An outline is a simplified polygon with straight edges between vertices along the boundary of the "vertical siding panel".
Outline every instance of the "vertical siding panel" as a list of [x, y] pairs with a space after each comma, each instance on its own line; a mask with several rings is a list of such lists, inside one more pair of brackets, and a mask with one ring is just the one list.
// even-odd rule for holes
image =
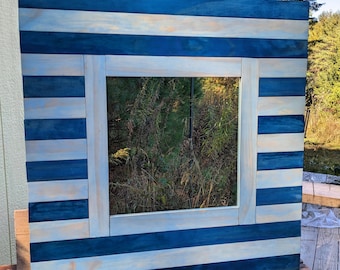
[[238, 173], [240, 180], [238, 191], [240, 208], [239, 211], [239, 224], [253, 224], [255, 221], [256, 195], [256, 175], [257, 147], [257, 103], [259, 88], [259, 70], [258, 61], [253, 59], [242, 59], [242, 72], [240, 98], [241, 109], [239, 119], [241, 119], [239, 137], [239, 152], [238, 156], [239, 160]]
[[85, 56], [85, 88], [86, 100], [87, 130], [88, 169], [89, 189], [89, 216], [90, 236], [94, 237], [109, 236], [109, 204], [108, 181], [108, 161], [107, 157], [108, 153], [107, 124], [106, 93], [105, 60], [105, 56]]

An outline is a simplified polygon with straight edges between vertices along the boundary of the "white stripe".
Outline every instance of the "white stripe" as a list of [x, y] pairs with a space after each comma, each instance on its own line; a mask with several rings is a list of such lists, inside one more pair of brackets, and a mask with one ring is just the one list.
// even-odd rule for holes
[[35, 161], [45, 161], [60, 160], [64, 160], [87, 159], [87, 144], [86, 139], [70, 139], [68, 140], [44, 140], [30, 141], [26, 141], [26, 159], [28, 162]]
[[85, 98], [24, 98], [25, 115], [25, 119], [58, 119], [79, 118], [83, 118], [86, 116], [85, 111]]
[[258, 189], [265, 188], [275, 188], [286, 187], [301, 186], [302, 182], [303, 173], [303, 169], [302, 168], [300, 169], [296, 169], [274, 170], [270, 170], [258, 171], [257, 174], [257, 187]]
[[106, 76], [142, 76], [165, 77], [241, 77], [241, 58], [204, 57], [174, 57], [152, 56], [120, 56], [106, 56]]
[[88, 180], [64, 180], [62, 181], [52, 181], [32, 182], [28, 183], [29, 191], [29, 202], [39, 202], [60, 201], [73, 200], [88, 199]]
[[80, 76], [84, 75], [84, 64], [82, 55], [65, 55], [60, 54], [56, 55], [52, 54], [21, 54], [22, 64], [22, 72], [24, 76], [53, 76], [51, 75], [60, 76]]
[[52, 221], [42, 222], [30, 223], [30, 243], [44, 242], [66, 240], [88, 238], [89, 236], [89, 230], [88, 219], [80, 219], [78, 220]]
[[259, 59], [260, 63], [260, 77], [286, 78], [294, 78], [305, 77], [307, 69], [307, 59], [286, 59], [275, 58], [271, 59]]
[[259, 116], [274, 115], [302, 115], [304, 114], [305, 104], [305, 97], [260, 97], [258, 101], [258, 106]]
[[304, 133], [296, 133], [292, 134], [264, 134], [258, 135], [258, 139], [257, 144], [259, 153], [272, 152], [282, 152], [299, 151], [303, 151], [304, 149]]
[[246, 38], [287, 39], [300, 39], [305, 40], [308, 36], [308, 21], [294, 20], [259, 19], [241, 18], [229, 18], [217, 17], [169, 15], [147, 14], [107, 12], [83, 11], [55, 10], [30, 9], [20, 8], [20, 31], [27, 31], [60, 32], [85, 33], [112, 34], [143, 35], [178, 36], [217, 37]]
[[296, 203], [292, 204], [279, 204], [273, 205], [257, 206], [256, 209], [256, 222], [259, 223], [270, 223], [277, 222], [294, 221], [299, 220], [301, 219], [302, 207], [302, 203]]
[[138, 270], [156, 269], [168, 267], [174, 267], [196, 265], [232, 261], [287, 255], [299, 254], [300, 250], [300, 237], [257, 241], [226, 244], [173, 249], [144, 252], [122, 254], [105, 256], [53, 261], [33, 263], [31, 265], [31, 270], [70, 269], [77, 269], [88, 270], [92, 269], [101, 270], [108, 269], [131, 270], [131, 269]]
[[217, 207], [215, 208], [193, 209], [144, 213], [137, 214], [115, 215], [110, 217], [110, 236], [123, 235], [168, 231], [201, 228], [237, 225], [238, 223], [238, 207]]

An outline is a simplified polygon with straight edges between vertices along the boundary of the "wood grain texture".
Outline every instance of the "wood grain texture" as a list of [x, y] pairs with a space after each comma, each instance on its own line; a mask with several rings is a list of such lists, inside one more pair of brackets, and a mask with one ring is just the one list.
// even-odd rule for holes
[[292, 169], [276, 170], [258, 171], [257, 174], [257, 188], [276, 188], [290, 186], [302, 186], [303, 170], [304, 169], [300, 168], [298, 169]]
[[260, 223], [281, 222], [288, 221], [301, 220], [302, 204], [303, 203], [293, 203], [291, 204], [270, 205], [258, 206], [256, 208], [256, 223]]
[[30, 162], [35, 161], [45, 161], [62, 160], [87, 159], [87, 144], [86, 139], [74, 139], [72, 140], [46, 140], [26, 141], [26, 161]]
[[21, 57], [22, 65], [22, 72], [24, 76], [84, 76], [84, 70], [83, 55], [59, 55], [37, 54], [26, 54], [22, 53]]
[[32, 263], [32, 270], [38, 269], [40, 270], [49, 269], [68, 269], [72, 267], [76, 267], [76, 269], [118, 269], [122, 270], [139, 269], [159, 269], [168, 267], [189, 266], [189, 265], [215, 263], [216, 262], [233, 261], [258, 258], [298, 254], [300, 249], [300, 237], [288, 238], [226, 244], [202, 246], [193, 247], [151, 251], [147, 252], [139, 252], [124, 254], [112, 255], [97, 257], [77, 258], [70, 260], [61, 260]]
[[218, 207], [214, 208], [196, 209], [183, 210], [167, 211], [135, 214], [115, 215], [110, 217], [110, 236], [127, 235], [133, 234], [148, 233], [177, 230], [185, 230], [199, 228], [209, 228], [214, 227], [238, 225], [238, 207]]
[[257, 170], [269, 170], [286, 169], [303, 168], [303, 151], [300, 151], [296, 152], [286, 152], [262, 153], [258, 153], [257, 158], [258, 161], [257, 166]]
[[79, 139], [86, 139], [86, 120], [83, 118], [79, 119], [29, 119], [24, 121], [25, 127], [25, 140], [44, 140]]
[[109, 236], [109, 215], [108, 168], [108, 155], [107, 120], [106, 91], [105, 60], [105, 56], [85, 56], [85, 89], [87, 101], [86, 105], [87, 123], [87, 142], [88, 162], [89, 198], [89, 214], [90, 236], [94, 237]]
[[308, 227], [304, 226], [301, 230], [301, 259], [310, 269], [314, 269], [314, 259], [316, 248], [316, 244], [318, 236], [318, 228], [312, 227]]
[[81, 219], [88, 218], [88, 200], [71, 200], [69, 201], [45, 202], [41, 202], [29, 203], [29, 223], [35, 222], [50, 221], [60, 220], [77, 219]]
[[279, 2], [271, 2], [260, 0], [253, 1], [245, 0], [241, 0], [233, 2], [226, 0], [215, 1], [201, 0], [184, 1], [176, 0], [145, 0], [136, 2], [131, 0], [115, 1], [101, 1], [99, 2], [87, 0], [75, 0], [71, 2], [64, 0], [50, 0], [48, 3], [40, 0], [19, 0], [19, 7], [26, 8], [60, 9], [71, 10], [109, 11], [114, 12], [139, 13], [164, 14], [187, 15], [208, 16], [262, 18], [270, 18], [302, 20], [308, 20], [308, 3], [295, 2], [295, 1], [285, 3]]
[[303, 40], [266, 39], [230, 38], [190, 37], [166, 36], [136, 35], [117, 35], [95, 34], [76, 33], [50, 32], [41, 32], [21, 31], [20, 36], [22, 53], [45, 54], [79, 54], [102, 55], [134, 55], [167, 56], [222, 57], [245, 57], [268, 58], [307, 58], [307, 41]]
[[31, 243], [46, 242], [65, 240], [80, 239], [89, 237], [89, 224], [88, 219], [79, 219], [75, 220], [50, 221], [30, 223], [30, 227]]
[[340, 186], [336, 185], [322, 183], [318, 183], [310, 182], [303, 181], [303, 202], [308, 203], [321, 205], [331, 207], [340, 207]]
[[262, 153], [271, 152], [281, 152], [288, 151], [286, 152], [295, 151], [303, 151], [304, 149], [304, 133], [295, 133], [291, 134], [287, 133], [289, 134], [262, 134], [258, 135], [257, 144], [258, 152]]
[[88, 180], [69, 180], [67, 181], [53, 181], [35, 182], [31, 182], [28, 184], [29, 190], [29, 202], [39, 202], [58, 201], [75, 200], [88, 199]]
[[259, 97], [280, 96], [305, 96], [305, 92], [306, 78], [302, 77], [303, 78], [281, 78], [277, 77], [279, 78], [260, 78], [259, 87]]
[[77, 239], [69, 241], [64, 241], [40, 243], [33, 244], [31, 254], [33, 262], [49, 260], [58, 260], [74, 258], [81, 258], [97, 256], [102, 256], [126, 253], [145, 252], [157, 250], [167, 250], [186, 247], [207, 246], [242, 242], [266, 240], [279, 238], [300, 237], [300, 222], [288, 222], [260, 225], [251, 225], [211, 228], [205, 229], [183, 230], [155, 233], [151, 234], [125, 235], [113, 237], [92, 238], [84, 239]]
[[29, 210], [26, 209], [22, 210], [15, 210], [14, 213], [14, 222], [15, 232], [17, 260], [17, 269], [26, 270], [30, 270], [30, 232], [28, 220], [28, 211]]
[[307, 21], [291, 20], [256, 19], [242, 18], [200, 17], [198, 21], [197, 16], [189, 16], [154, 14], [104, 12], [84, 11], [29, 9], [19, 9], [20, 25], [20, 31], [61, 32], [110, 34], [133, 35], [185, 36], [216, 37], [241, 38], [289, 39], [307, 39], [308, 33], [308, 25]]
[[281, 115], [302, 115], [304, 114], [305, 106], [305, 97], [260, 97], [258, 100], [258, 112], [260, 116]]
[[141, 77], [145, 76], [162, 77], [241, 77], [241, 58], [229, 58], [207, 57], [174, 57], [152, 56], [124, 56], [118, 55], [116, 56], [106, 56], [106, 76], [134, 76]]
[[296, 187], [291, 187], [273, 188], [261, 189], [257, 189], [256, 194], [256, 205], [259, 206], [265, 205], [284, 204], [298, 203], [302, 202], [302, 189], [301, 185]]
[[304, 131], [304, 116], [302, 115], [290, 115], [278, 116], [274, 115], [276, 116], [259, 116], [258, 123], [258, 134], [269, 134], [290, 133], [303, 133]]
[[23, 82], [24, 98], [45, 98], [68, 97], [85, 97], [84, 77], [80, 76], [23, 76]]
[[240, 92], [240, 105], [239, 118], [240, 120], [238, 136], [239, 145], [238, 162], [238, 169], [239, 185], [238, 189], [239, 211], [239, 224], [251, 224], [255, 222], [255, 214], [256, 196], [255, 192], [256, 180], [257, 147], [256, 143], [257, 135], [257, 102], [259, 82], [258, 71], [258, 61], [251, 59], [242, 59], [242, 74]]
[[263, 78], [300, 78], [306, 76], [307, 66], [307, 59], [259, 59], [260, 67], [259, 77]]
[[25, 115], [25, 119], [58, 119], [81, 118], [85, 118], [85, 98], [25, 98], [24, 101]]
[[73, 160], [53, 161], [26, 162], [27, 175], [28, 182], [45, 181], [60, 180], [83, 179], [87, 179], [88, 175], [87, 170], [87, 159], [82, 159], [80, 160]]

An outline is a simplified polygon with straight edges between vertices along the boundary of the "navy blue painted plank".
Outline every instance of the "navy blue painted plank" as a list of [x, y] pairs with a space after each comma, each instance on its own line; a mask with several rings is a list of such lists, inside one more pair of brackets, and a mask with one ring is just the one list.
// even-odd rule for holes
[[303, 133], [304, 131], [304, 116], [302, 115], [289, 115], [285, 116], [260, 116], [258, 119], [258, 134], [268, 134], [289, 133]]
[[246, 260], [227, 262], [208, 264], [187, 266], [171, 268], [165, 268], [162, 270], [251, 270], [270, 270], [274, 269], [285, 270], [298, 270], [300, 263], [300, 254], [291, 255], [272, 257], [262, 258]]
[[46, 202], [29, 203], [29, 222], [53, 221], [57, 220], [78, 219], [88, 218], [88, 200], [72, 200], [70, 201]]
[[294, 203], [298, 203], [302, 201], [302, 188], [303, 187], [299, 186], [297, 187], [293, 187], [275, 188], [261, 189], [257, 189], [256, 200], [256, 204], [257, 206], [266, 205], [281, 204]]
[[224, 38], [194, 37], [154, 36], [140, 35], [119, 35], [97, 34], [46, 32], [36, 32], [24, 31], [20, 33], [21, 35], [21, 47], [23, 53], [64, 54], [83, 54], [106, 55], [139, 55], [162, 56], [194, 56], [217, 57], [242, 57], [281, 58], [307, 58], [307, 41], [303, 40], [286, 40], [264, 39]]
[[233, 17], [283, 19], [289, 19], [308, 20], [308, 2], [292, 1], [284, 1], [248, 0], [239, 0], [235, 1], [223, 0], [212, 1], [208, 0], [141, 0], [137, 1], [133, 0], [118, 0], [120, 1], [106, 0], [97, 1], [89, 0], [48, 0], [19, 0], [19, 6], [24, 7], [74, 10], [109, 11], [136, 13], [166, 14], [185, 15], [212, 16]]
[[257, 170], [265, 170], [286, 169], [299, 168], [303, 168], [303, 156], [304, 152], [302, 151], [298, 151], [300, 152], [289, 152], [267, 153], [258, 153], [257, 162]]
[[305, 95], [305, 91], [306, 79], [304, 78], [260, 78], [259, 85], [259, 96], [261, 97], [278, 96], [303, 96]]
[[240, 242], [293, 237], [300, 237], [300, 221], [293, 221], [289, 222], [275, 223], [211, 228], [186, 230], [141, 234], [120, 236], [72, 240], [40, 243], [35, 243], [31, 244], [31, 258], [32, 262], [88, 257], [137, 252], [186, 247], [209, 245]]
[[25, 136], [26, 140], [43, 140], [66, 139], [77, 139], [86, 138], [86, 119], [46, 119], [36, 120], [25, 120]]
[[28, 76], [24, 76], [23, 80], [24, 98], [39, 98], [46, 97], [44, 98], [61, 97], [85, 97], [85, 88], [84, 77], [74, 76], [68, 76], [70, 77], [62, 76], [33, 76], [35, 77]]
[[27, 173], [28, 182], [42, 181], [59, 180], [85, 179], [88, 177], [87, 170], [87, 159], [83, 160], [73, 160], [53, 161], [26, 162]]

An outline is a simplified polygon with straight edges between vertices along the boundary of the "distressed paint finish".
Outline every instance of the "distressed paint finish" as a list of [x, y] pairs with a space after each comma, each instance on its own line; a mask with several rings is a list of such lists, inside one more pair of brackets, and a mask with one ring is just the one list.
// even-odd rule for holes
[[[307, 60], [308, 3], [299, 1], [248, 1], [171, 0], [112, 1], [20, 0], [20, 22], [26, 115], [25, 123], [28, 178], [30, 189], [32, 269], [233, 269], [297, 269], [299, 265], [302, 161], [304, 92]], [[106, 76], [203, 77], [241, 77], [239, 148], [239, 200], [237, 206], [109, 216], [106, 108]]]

